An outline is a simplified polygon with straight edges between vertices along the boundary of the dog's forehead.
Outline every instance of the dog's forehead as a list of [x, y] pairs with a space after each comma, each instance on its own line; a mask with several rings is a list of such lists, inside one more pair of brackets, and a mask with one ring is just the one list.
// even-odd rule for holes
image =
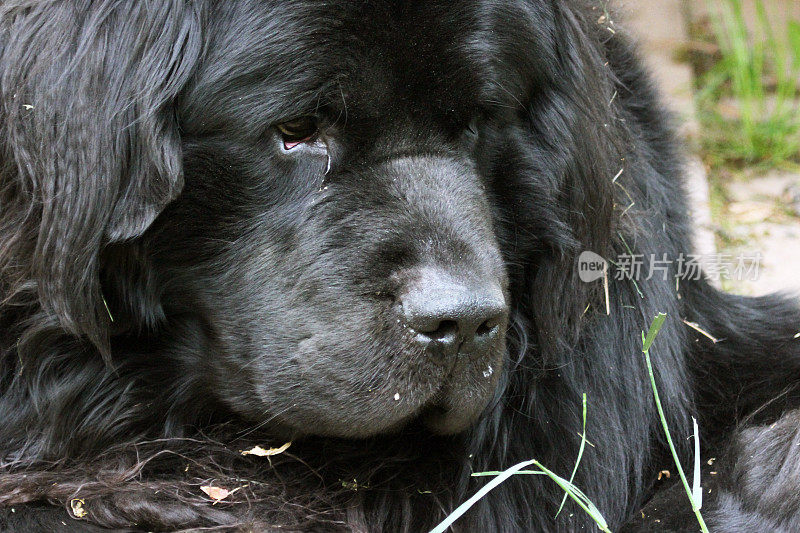
[[465, 0], [416, 2], [331, 0], [327, 1], [292, 0], [279, 2], [228, 2], [220, 4], [208, 40], [208, 55], [191, 96], [208, 100], [185, 109], [203, 109], [202, 129], [213, 129], [220, 120], [230, 120], [233, 109], [242, 129], [286, 119], [327, 106], [348, 112], [352, 121], [359, 114], [375, 118], [408, 114], [431, 114], [457, 121], [457, 117], [471, 114], [478, 103], [522, 99], [531, 80], [525, 78], [540, 43], [534, 18], [542, 16], [530, 2]]

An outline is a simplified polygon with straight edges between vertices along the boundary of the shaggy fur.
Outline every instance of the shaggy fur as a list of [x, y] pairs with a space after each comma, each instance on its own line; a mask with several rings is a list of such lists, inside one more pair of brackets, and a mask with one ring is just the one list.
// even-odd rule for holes
[[[622, 31], [610, 31], [600, 2], [573, 0], [348, 1], [4, 0], [0, 13], [0, 531], [328, 530], [417, 532], [430, 529], [487, 481], [470, 473], [501, 469], [533, 457], [564, 477], [571, 472], [581, 443], [581, 395], [588, 400], [588, 445], [574, 479], [616, 531], [630, 520], [653, 494], [656, 472], [670, 465], [641, 350], [641, 333], [659, 311], [669, 316], [653, 348], [656, 383], [686, 465], [694, 415], [710, 454], [727, 446], [722, 489], [706, 496], [707, 517], [720, 531], [798, 527], [797, 414], [785, 415], [777, 426], [765, 426], [799, 403], [800, 310], [780, 297], [750, 299], [719, 293], [704, 281], [664, 278], [610, 279], [607, 310], [602, 280], [584, 284], [578, 277], [577, 258], [586, 249], [610, 259], [628, 251], [676, 260], [692, 248], [679, 149], [650, 82]], [[425, 268], [503, 291], [509, 311], [506, 335], [479, 357], [460, 357], [446, 368], [418, 348], [397, 310]], [[597, 526], [572, 502], [556, 515], [564, 493], [544, 476], [515, 476], [489, 494], [454, 526], [459, 531], [591, 531]], [[311, 115], [319, 126], [313, 137], [288, 150], [277, 125]], [[677, 500], [660, 524], [691, 528], [684, 500]], [[289, 450], [268, 458], [241, 455], [252, 446], [275, 447], [292, 440]], [[206, 485], [234, 491], [216, 504], [200, 489]], [[721, 341], [714, 343], [683, 323], [696, 322]], [[757, 425], [726, 441], [743, 420]]]

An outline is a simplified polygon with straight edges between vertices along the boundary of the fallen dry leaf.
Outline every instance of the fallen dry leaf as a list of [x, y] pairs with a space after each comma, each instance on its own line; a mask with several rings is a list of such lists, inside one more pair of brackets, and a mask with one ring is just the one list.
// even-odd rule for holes
[[277, 448], [273, 448], [265, 449], [259, 446], [256, 446], [249, 450], [241, 451], [242, 455], [252, 455], [262, 457], [268, 457], [280, 454], [287, 450], [291, 446], [292, 442], [288, 442], [283, 445]]
[[77, 518], [82, 518], [86, 516], [87, 512], [84, 507], [85, 500], [81, 499], [74, 499], [70, 501], [70, 505], [73, 515]]
[[200, 489], [211, 498], [217, 501], [223, 500], [228, 497], [231, 493], [230, 491], [224, 488], [211, 486], [201, 486]]

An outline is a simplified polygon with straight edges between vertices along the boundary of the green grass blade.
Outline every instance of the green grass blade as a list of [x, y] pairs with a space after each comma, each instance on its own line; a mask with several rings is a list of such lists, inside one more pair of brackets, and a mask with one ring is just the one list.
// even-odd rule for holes
[[588, 514], [589, 514], [601, 530], [605, 532], [610, 533], [607, 522], [600, 512], [588, 498], [588, 497], [568, 481], [550, 471], [538, 462], [534, 463], [547, 475], [561, 487], [566, 493], [570, 497]]
[[696, 419], [692, 416], [694, 435], [694, 442], [695, 446], [694, 453], [694, 468], [692, 490], [692, 495], [695, 505], [698, 510], [702, 509], [702, 488], [700, 484], [701, 480], [700, 450], [699, 429]]
[[[677, 452], [675, 448], [659, 396], [649, 352], [651, 346], [654, 339], [664, 322], [665, 314], [660, 313], [654, 319], [647, 337], [642, 332], [645, 359], [652, 388], [656, 406], [665, 434], [668, 445], [680, 477], [682, 483], [691, 503], [692, 508], [695, 514], [702, 531], [705, 533], [709, 532], [695, 500], [692, 489], [688, 483]], [[649, 339], [649, 343], [645, 342]]]
[[787, 29], [787, 35], [789, 51], [791, 58], [792, 78], [795, 79], [800, 70], [800, 21], [792, 20], [788, 22]]
[[471, 497], [456, 509], [443, 521], [429, 533], [443, 533], [475, 504], [487, 494], [520, 470], [528, 466], [536, 464], [536, 460], [529, 460], [517, 464], [502, 472], [480, 489]]
[[[570, 485], [572, 485], [584, 452], [586, 441], [586, 431], [587, 409], [587, 397], [585, 393], [582, 396], [582, 428], [581, 442], [577, 458], [569, 480]], [[562, 510], [567, 500], [568, 494], [565, 492], [561, 503], [555, 516], [558, 517]]]
[[643, 352], [648, 352], [665, 321], [667, 315], [663, 313], [659, 313], [654, 319], [646, 336], [643, 335]]

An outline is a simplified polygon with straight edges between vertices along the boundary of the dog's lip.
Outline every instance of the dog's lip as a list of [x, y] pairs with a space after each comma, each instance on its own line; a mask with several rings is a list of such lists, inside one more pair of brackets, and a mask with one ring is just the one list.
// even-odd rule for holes
[[[493, 386], [484, 390], [472, 390], [467, 394], [472, 401], [466, 405], [458, 401], [462, 396], [448, 389], [452, 383], [458, 380], [457, 370], [453, 368], [449, 374], [443, 379], [435, 392], [418, 410], [413, 418], [419, 420], [433, 433], [441, 435], [450, 435], [462, 432], [469, 428], [480, 416], [490, 402], [497, 385], [496, 380]], [[484, 371], [484, 377], [495, 380], [493, 362], [487, 362], [488, 374]], [[479, 399], [474, 395], [480, 395]]]

